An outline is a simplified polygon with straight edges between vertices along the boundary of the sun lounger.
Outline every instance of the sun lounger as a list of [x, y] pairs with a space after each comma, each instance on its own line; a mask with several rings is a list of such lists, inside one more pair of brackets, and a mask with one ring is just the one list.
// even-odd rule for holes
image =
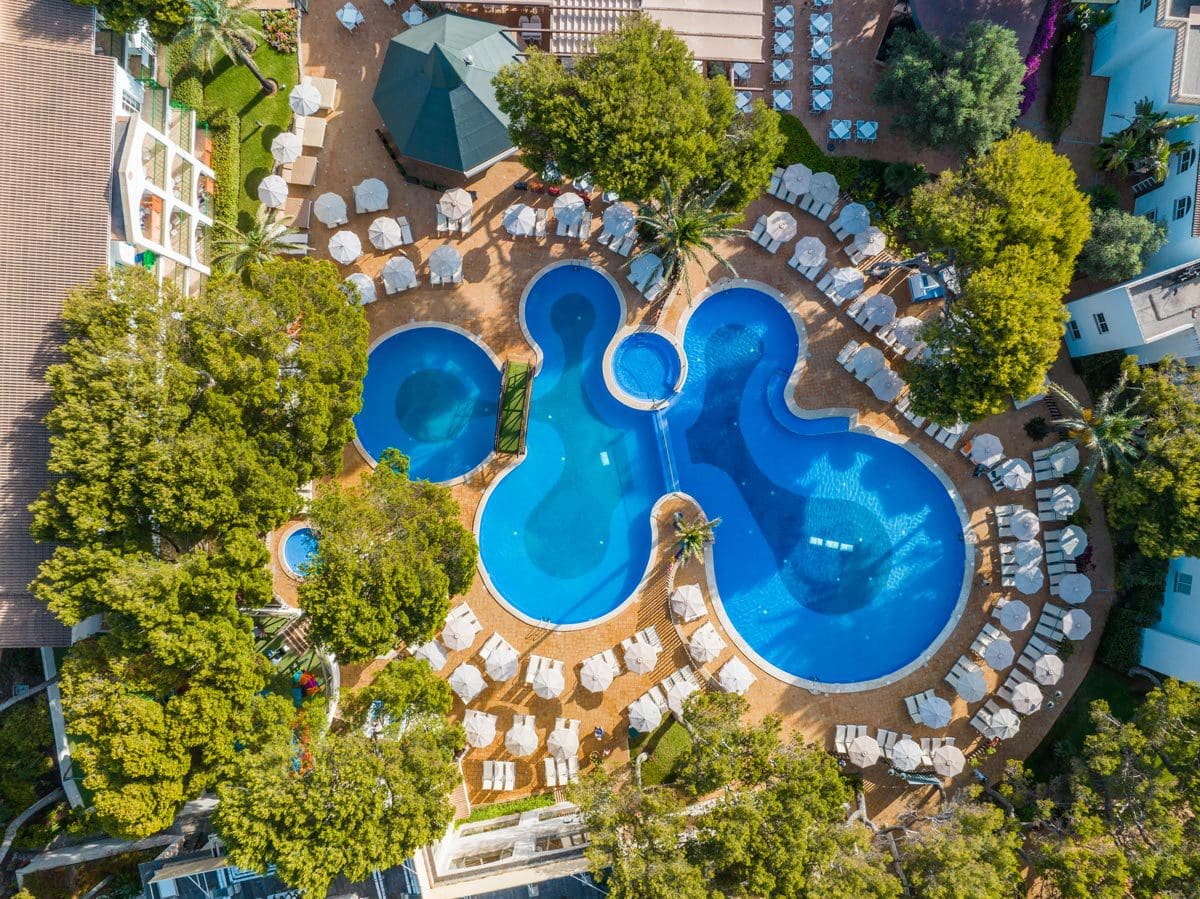
[[614, 245], [611, 247], [615, 252], [624, 257], [629, 256], [636, 242], [636, 238], [632, 233], [623, 239], [619, 245]]
[[320, 108], [328, 110], [336, 108], [338, 96], [338, 85], [336, 80], [331, 78], [306, 76], [302, 78], [302, 83], [308, 83], [315, 87], [320, 97]]
[[548, 666], [551, 661], [538, 655], [530, 654], [526, 669], [525, 684], [531, 685], [534, 679], [543, 666]]
[[664, 713], [670, 709], [665, 694], [658, 685], [650, 688], [645, 695], [649, 697], [652, 702]]
[[290, 244], [290, 248], [284, 252], [288, 255], [306, 255], [309, 249], [308, 234], [297, 233], [295, 234], [285, 234], [279, 238], [280, 243]]
[[482, 781], [481, 786], [484, 791], [492, 791], [494, 782], [494, 768], [496, 763], [486, 759], [483, 763]]
[[548, 756], [544, 759], [544, 772], [547, 786], [551, 787], [555, 787], [559, 786], [555, 761], [552, 757]]
[[281, 221], [292, 228], [306, 230], [310, 227], [311, 215], [311, 201], [297, 197], [290, 197], [285, 201]]
[[471, 213], [467, 213], [456, 223], [457, 231], [462, 235], [468, 234], [471, 230], [473, 222]]
[[436, 230], [438, 234], [447, 233], [450, 229], [450, 223], [448, 218], [439, 210], [436, 214]]
[[834, 208], [833, 204], [825, 204], [810, 210], [815, 217], [822, 221], [827, 221]]
[[839, 724], [835, 728], [835, 738], [834, 742], [835, 748], [835, 753], [839, 756], [843, 756], [847, 754], [848, 742], [846, 738], [847, 730], [847, 726]]
[[544, 238], [547, 233], [547, 211], [544, 209], [537, 209], [535, 212], [535, 223], [534, 238]]
[[857, 341], [852, 339], [842, 348], [837, 357], [837, 362], [844, 367], [848, 366], [859, 349], [861, 344]]
[[772, 174], [767, 192], [772, 196], [779, 197], [782, 189], [782, 177], [785, 170], [781, 167], [776, 167]]
[[811, 213], [816, 204], [814, 199], [810, 193], [804, 197], [796, 206], [803, 211]]
[[766, 220], [766, 216], [760, 216], [753, 229], [750, 235], [750, 239], [756, 243], [760, 243], [760, 241], [765, 232]]
[[839, 241], [844, 241], [849, 236], [849, 232], [835, 223], [835, 224], [830, 227], [834, 235]]
[[314, 186], [316, 179], [317, 158], [310, 156], [301, 156], [294, 162], [281, 168], [281, 174], [287, 184], [300, 186]]
[[890, 759], [892, 750], [899, 739], [899, 735], [895, 732], [881, 728], [878, 728], [876, 739], [883, 753], [884, 757]]
[[324, 144], [326, 125], [326, 119], [314, 116], [297, 116], [294, 121], [293, 130], [301, 139], [301, 146], [306, 149], [322, 149]]

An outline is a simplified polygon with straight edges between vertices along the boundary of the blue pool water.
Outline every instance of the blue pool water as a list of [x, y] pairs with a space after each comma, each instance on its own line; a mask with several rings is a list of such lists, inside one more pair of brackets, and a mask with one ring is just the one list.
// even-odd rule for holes
[[681, 373], [681, 363], [677, 351], [668, 339], [652, 332], [636, 332], [625, 338], [618, 344], [614, 352], [612, 364], [616, 383], [631, 396], [637, 399], [649, 401], [659, 401], [668, 398], [674, 391]]
[[954, 611], [964, 574], [962, 527], [951, 497], [932, 471], [901, 446], [850, 430], [846, 418], [800, 419], [788, 410], [783, 391], [799, 351], [796, 329], [787, 311], [768, 295], [746, 287], [727, 288], [701, 302], [683, 335], [688, 375], [679, 397], [663, 412], [636, 411], [615, 400], [605, 387], [600, 362], [622, 319], [621, 302], [604, 276], [586, 267], [562, 266], [549, 271], [531, 286], [523, 312], [529, 332], [543, 352], [543, 366], [534, 382], [527, 458], [499, 480], [486, 500], [480, 522], [481, 554], [492, 584], [509, 603], [531, 618], [562, 624], [582, 623], [616, 609], [639, 584], [651, 552], [650, 510], [661, 495], [676, 488], [694, 497], [711, 517], [722, 517], [714, 548], [715, 577], [726, 614], [740, 635], [765, 661], [791, 674], [828, 683], [852, 683], [887, 675], [914, 661], [938, 636]]
[[397, 448], [411, 459], [411, 477], [443, 482], [465, 474], [483, 462], [493, 448], [501, 372], [486, 351], [464, 334], [442, 326], [407, 328], [388, 337], [371, 350], [363, 386], [363, 407], [354, 420], [360, 445], [376, 461], [387, 448]]
[[284, 542], [283, 551], [283, 562], [288, 571], [296, 577], [303, 577], [307, 567], [317, 552], [318, 542], [312, 529], [308, 527], [301, 527], [289, 533]]

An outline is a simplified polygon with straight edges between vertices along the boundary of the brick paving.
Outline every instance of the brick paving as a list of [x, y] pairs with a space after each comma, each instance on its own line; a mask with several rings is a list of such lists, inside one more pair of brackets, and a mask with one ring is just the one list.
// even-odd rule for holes
[[[332, 5], [317, 6], [303, 21], [305, 73], [337, 78], [342, 97], [331, 117], [311, 197], [330, 189], [351, 199], [350, 186], [371, 175], [385, 179], [392, 193], [388, 214], [408, 216], [418, 242], [407, 250], [423, 280], [417, 289], [381, 299], [366, 308], [373, 338], [407, 321], [444, 320], [480, 335], [500, 357], [532, 359], [517, 320], [518, 301], [531, 276], [553, 260], [587, 258], [625, 284], [620, 260], [592, 242], [583, 246], [560, 239], [513, 241], [502, 228], [502, 210], [517, 199], [547, 207], [549, 197], [513, 193], [510, 185], [526, 173], [517, 162], [501, 163], [469, 186], [478, 193], [472, 234], [452, 241], [463, 252], [465, 280], [457, 289], [431, 288], [423, 261], [443, 241], [434, 235], [435, 192], [404, 184], [373, 131], [380, 123], [370, 99], [386, 41], [403, 27], [399, 9], [372, 3], [365, 8], [367, 23], [352, 35], [335, 22]], [[935, 734], [910, 724], [901, 698], [931, 687], [948, 696], [943, 677], [979, 631], [999, 595], [995, 529], [986, 509], [998, 502], [1017, 502], [1036, 509], [1033, 491], [995, 493], [985, 479], [971, 478], [971, 464], [917, 432], [835, 363], [834, 356], [848, 339], [869, 339], [786, 265], [788, 247], [773, 257], [743, 239], [722, 248], [742, 277], [761, 280], [782, 292], [807, 325], [810, 359], [795, 396], [799, 406], [811, 409], [852, 406], [861, 410], [860, 422], [911, 437], [955, 482], [967, 508], [980, 551], [971, 594], [959, 625], [926, 665], [893, 685], [859, 693], [819, 695], [779, 681], [761, 669], [748, 697], [755, 715], [779, 714], [788, 730], [830, 747], [834, 723], [866, 724], [930, 737]], [[543, 741], [559, 715], [581, 720], [581, 761], [586, 770], [594, 755], [616, 765], [628, 761], [625, 706], [688, 659], [668, 615], [665, 584], [668, 559], [663, 549], [643, 592], [618, 614], [594, 627], [566, 632], [543, 629], [516, 618], [477, 580], [465, 598], [485, 629], [472, 650], [452, 653], [445, 674], [470, 658], [486, 636], [498, 631], [519, 650], [565, 661], [566, 690], [552, 702], [536, 697], [519, 679], [488, 688], [472, 706], [500, 715], [498, 740], [487, 751], [471, 750], [463, 764], [472, 802], [492, 801], [542, 789], [541, 750], [517, 764], [517, 792], [500, 796], [479, 791], [483, 759], [508, 759], [502, 740], [514, 713], [533, 713]], [[1091, 662], [1112, 597], [1112, 554], [1098, 499], [1089, 492], [1084, 498], [1094, 524], [1089, 532], [1094, 549], [1096, 593], [1086, 606], [1096, 622], [1091, 635], [1076, 646], [1055, 706], [1024, 720], [1021, 733], [982, 765], [986, 774], [996, 775], [1007, 757], [1024, 757], [1037, 745], [1080, 682]], [[651, 675], [622, 674], [602, 697], [583, 690], [577, 682], [579, 662], [653, 623], [665, 643], [658, 667]], [[902, 809], [936, 799], [936, 790], [906, 787], [878, 765], [865, 773], [870, 812], [885, 821]], [[872, 2], [839, 5], [835, 37], [847, 41], [852, 21], [861, 30], [859, 55], [874, 56], [873, 16], [891, 3]], [[1034, 414], [1049, 415], [1041, 406], [994, 417], [981, 426], [1001, 437], [1008, 454], [1028, 456], [1033, 447], [1021, 427]], [[466, 524], [472, 525], [482, 493], [502, 469], [493, 463], [453, 490]], [[838, 52], [840, 96], [869, 96], [874, 62], [848, 66]], [[955, 699], [955, 719], [945, 732], [966, 748], [977, 742], [963, 701]], [[826, 225], [796, 210], [801, 232], [824, 239], [836, 264], [845, 264]], [[341, 481], [356, 481], [366, 465], [354, 447], [347, 447]], [[369, 253], [342, 273], [361, 271], [376, 277], [389, 254]], [[879, 151], [910, 159], [913, 152], [882, 129]], [[670, 302], [661, 323], [673, 328], [688, 302], [681, 293]], [[1052, 373], [1061, 384], [1083, 392], [1064, 358]], [[349, 225], [369, 251], [366, 230], [374, 215], [353, 216]], [[311, 239], [323, 259], [330, 231], [314, 221]], [[889, 291], [899, 301], [907, 295], [898, 276], [870, 288]], [[706, 582], [695, 562], [678, 574], [677, 583]], [[747, 210], [747, 223], [779, 203], [763, 197]], [[281, 574], [276, 580], [280, 596], [295, 602], [294, 584]], [[377, 665], [344, 669], [344, 683], [352, 685], [363, 671], [377, 670]], [[664, 505], [659, 533], [669, 534], [673, 504]], [[1026, 597], [1036, 619], [1049, 594]], [[938, 311], [929, 305], [900, 309], [900, 314], [930, 315]], [[722, 273], [694, 271], [694, 286]], [[839, 116], [866, 116], [866, 106], [853, 113], [834, 107]], [[1031, 631], [1013, 637], [1018, 654]], [[734, 651], [729, 648], [709, 669], [715, 671]], [[644, 305], [631, 302], [634, 318], [646, 313]], [[596, 725], [605, 729], [603, 741], [591, 737]], [[993, 689], [1001, 678], [988, 672]]]

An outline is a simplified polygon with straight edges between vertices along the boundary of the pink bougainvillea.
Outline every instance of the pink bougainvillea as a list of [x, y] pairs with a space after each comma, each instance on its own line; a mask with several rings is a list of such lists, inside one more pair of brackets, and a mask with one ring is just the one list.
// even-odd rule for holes
[[1030, 50], [1026, 58], [1026, 72], [1023, 82], [1024, 93], [1020, 105], [1020, 113], [1024, 114], [1030, 109], [1037, 95], [1037, 77], [1043, 58], [1052, 48], [1061, 18], [1069, 4], [1069, 0], [1049, 0], [1038, 24]]

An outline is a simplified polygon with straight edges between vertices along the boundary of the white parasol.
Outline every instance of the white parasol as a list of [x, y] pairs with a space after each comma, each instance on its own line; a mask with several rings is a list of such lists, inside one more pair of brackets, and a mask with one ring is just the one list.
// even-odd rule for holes
[[357, 235], [350, 231], [337, 231], [331, 239], [329, 245], [329, 252], [331, 257], [340, 264], [349, 265], [356, 261], [362, 254], [362, 248], [361, 243]]
[[1020, 600], [1009, 600], [999, 611], [999, 621], [1004, 628], [1012, 632], [1021, 631], [1031, 623], [1031, 610], [1025, 602]]
[[1013, 665], [1015, 654], [1011, 641], [1004, 636], [993, 640], [984, 648], [983, 659], [993, 670], [1000, 671]]
[[1040, 522], [1036, 514], [1028, 509], [1020, 508], [1012, 515], [1010, 526], [1014, 536], [1019, 540], [1033, 539], [1040, 531]]
[[886, 403], [891, 403], [898, 397], [903, 388], [905, 383], [900, 375], [894, 370], [885, 368], [877, 372], [869, 378], [867, 385], [878, 399]]
[[827, 258], [827, 252], [825, 246], [821, 240], [814, 236], [805, 236], [797, 242], [793, 256], [794, 263], [802, 268], [810, 268], [824, 264]]
[[358, 292], [360, 302], [364, 305], [374, 302], [377, 298], [377, 293], [373, 279], [361, 272], [357, 272], [350, 275], [345, 279], [346, 283], [354, 285]]
[[559, 728], [551, 733], [547, 741], [547, 748], [551, 755], [559, 759], [566, 759], [576, 756], [579, 750], [579, 740], [576, 731]]
[[1042, 685], [1054, 685], [1060, 681], [1064, 673], [1064, 665], [1060, 657], [1051, 653], [1046, 653], [1037, 659], [1034, 664], [1033, 671], [1035, 680]]
[[1052, 447], [1047, 458], [1053, 470], [1061, 476], [1072, 472], [1078, 467], [1080, 460], [1078, 446], [1068, 441], [1060, 441]]
[[1019, 684], [1014, 688], [1011, 701], [1014, 709], [1019, 713], [1027, 715], [1038, 711], [1042, 706], [1044, 698], [1042, 692], [1035, 683], [1027, 681]]
[[416, 278], [415, 268], [411, 260], [402, 256], [390, 258], [381, 271], [382, 279], [386, 287], [393, 291], [402, 290], [412, 285]]
[[503, 644], [492, 651], [486, 662], [486, 669], [488, 677], [497, 682], [507, 681], [516, 676], [519, 668], [519, 658], [517, 653], [511, 645]]
[[316, 114], [321, 107], [321, 99], [319, 90], [313, 85], [306, 82], [302, 82], [294, 87], [289, 94], [289, 106], [295, 114], [302, 116], [310, 116]]
[[1052, 507], [1057, 514], [1064, 517], [1074, 514], [1079, 509], [1080, 497], [1078, 492], [1072, 485], [1064, 484], [1054, 488], [1050, 500]]
[[451, 687], [464, 703], [468, 703], [485, 689], [485, 683], [481, 674], [478, 669], [467, 663], [462, 663], [452, 674], [449, 682]]
[[467, 717], [463, 724], [468, 744], [476, 748], [484, 748], [489, 746], [496, 738], [495, 717], [487, 714], [476, 714]]
[[553, 667], [542, 667], [533, 678], [532, 687], [536, 695], [544, 699], [552, 699], [560, 695], [566, 686], [561, 671]]
[[1041, 543], [1036, 540], [1024, 540], [1013, 544], [1013, 554], [1018, 566], [1022, 568], [1035, 564], [1043, 558], [1044, 551]]
[[862, 312], [862, 321], [865, 328], [885, 327], [895, 321], [897, 308], [894, 298], [884, 293], [876, 293], [868, 298], [864, 304]]
[[996, 435], [987, 432], [976, 435], [972, 440], [970, 454], [972, 462], [989, 466], [994, 465], [1001, 461], [1004, 451], [1002, 443]]
[[722, 689], [728, 692], [744, 695], [756, 679], [743, 662], [738, 657], [733, 657], [721, 668], [718, 677], [718, 682]]
[[524, 757], [534, 752], [538, 744], [538, 738], [536, 732], [530, 727], [515, 723], [505, 736], [505, 746], [512, 755], [518, 757]]
[[271, 145], [271, 154], [277, 162], [284, 164], [295, 162], [302, 154], [302, 142], [300, 136], [293, 132], [288, 131], [277, 134], [273, 139]]
[[631, 672], [639, 674], [645, 674], [653, 671], [657, 663], [658, 650], [648, 643], [641, 641], [634, 641], [625, 652], [625, 666]]
[[347, 207], [343, 198], [335, 193], [327, 192], [320, 195], [313, 203], [312, 212], [323, 224], [332, 227], [346, 220], [347, 216]]
[[456, 222], [472, 212], [473, 206], [473, 201], [469, 193], [461, 188], [455, 188], [444, 192], [437, 204], [437, 210], [451, 222]]
[[853, 356], [853, 366], [856, 375], [864, 378], [874, 374], [884, 368], [884, 358], [883, 353], [879, 348], [872, 346], [864, 346]]
[[865, 281], [863, 275], [859, 270], [849, 267], [843, 267], [834, 270], [832, 274], [833, 290], [844, 299], [853, 299], [860, 295], [865, 287]]
[[662, 712], [657, 705], [646, 697], [642, 697], [629, 706], [629, 712], [630, 728], [641, 733], [648, 733], [656, 729], [662, 723]]
[[369, 241], [379, 250], [385, 251], [402, 245], [403, 237], [400, 226], [395, 218], [382, 216], [375, 219], [370, 226], [368, 232]]
[[583, 198], [574, 192], [565, 192], [555, 199], [553, 207], [555, 218], [558, 222], [568, 226], [575, 226], [583, 220], [586, 210]]
[[699, 587], [694, 584], [684, 584], [675, 590], [671, 598], [671, 607], [674, 613], [682, 618], [684, 622], [690, 622], [706, 615], [706, 608], [703, 596]]
[[797, 231], [797, 223], [795, 217], [785, 211], [776, 210], [767, 216], [765, 226], [765, 232], [772, 240], [783, 242], [788, 241], [796, 237]]
[[921, 332], [925, 323], [919, 318], [912, 316], [906, 316], [899, 319], [893, 329], [893, 335], [899, 344], [907, 348], [915, 347], [921, 340]]
[[941, 777], [951, 777], [961, 773], [965, 766], [965, 758], [962, 752], [956, 745], [941, 745], [931, 753], [931, 758], [935, 772]]
[[1077, 525], [1069, 525], [1060, 532], [1058, 543], [1060, 550], [1066, 558], [1076, 558], [1088, 547], [1088, 538], [1085, 531]]
[[462, 256], [454, 246], [442, 245], [433, 250], [428, 261], [430, 272], [443, 280], [450, 280], [462, 272]]
[[288, 186], [286, 182], [281, 176], [272, 174], [266, 176], [260, 181], [257, 192], [260, 201], [269, 208], [279, 208], [284, 205], [288, 197]]
[[353, 187], [356, 210], [361, 213], [381, 211], [387, 208], [389, 193], [386, 184], [378, 178], [368, 178]]
[[1014, 578], [1014, 587], [1024, 595], [1031, 595], [1036, 593], [1044, 586], [1045, 578], [1041, 568], [1035, 567], [1018, 570]]
[[1010, 458], [1000, 465], [1002, 483], [1008, 488], [1014, 490], [1021, 490], [1027, 488], [1033, 481], [1033, 472], [1028, 462], [1019, 458]]
[[930, 698], [918, 700], [918, 710], [922, 724], [933, 729], [945, 728], [953, 718], [953, 711], [949, 702], [942, 697], [934, 696]]
[[958, 679], [955, 686], [959, 696], [969, 703], [981, 700], [987, 692], [987, 684], [982, 672], [977, 666], [966, 670]]
[[697, 686], [689, 680], [680, 680], [673, 684], [669, 689], [667, 693], [668, 708], [677, 715], [682, 716], [684, 704], [688, 697], [697, 691]]
[[442, 641], [449, 648], [453, 650], [462, 650], [470, 647], [479, 631], [479, 627], [465, 617], [455, 617], [448, 621], [442, 632]]
[[808, 193], [810, 198], [815, 204], [830, 205], [836, 203], [840, 192], [840, 188], [836, 179], [830, 172], [816, 172], [812, 177]]
[[811, 169], [800, 163], [795, 163], [785, 168], [782, 179], [782, 184], [786, 192], [800, 196], [809, 193], [813, 176]]
[[852, 242], [852, 249], [864, 256], [876, 256], [883, 252], [887, 246], [886, 236], [878, 227], [870, 226], [860, 233], [856, 234]]
[[902, 739], [893, 746], [891, 757], [892, 765], [898, 770], [907, 772], [912, 771], [921, 765], [923, 758], [923, 751], [918, 743], [910, 739]]
[[1084, 610], [1076, 608], [1068, 611], [1063, 615], [1060, 624], [1065, 638], [1071, 640], [1080, 640], [1088, 636], [1092, 628], [1092, 622], [1089, 614]]
[[987, 723], [987, 735], [994, 738], [1009, 739], [1017, 735], [1020, 729], [1020, 718], [1010, 709], [1001, 709], [991, 715]]
[[711, 625], [707, 624], [696, 631], [689, 643], [689, 647], [692, 657], [698, 662], [705, 664], [716, 660], [727, 646]]
[[632, 209], [622, 203], [614, 203], [605, 209], [602, 217], [605, 230], [613, 237], [622, 238], [629, 234], [634, 228], [636, 221], [635, 215]]
[[1090, 579], [1082, 573], [1074, 572], [1064, 576], [1059, 583], [1057, 590], [1059, 596], [1065, 601], [1073, 605], [1077, 605], [1084, 602], [1092, 593], [1092, 585]]
[[613, 682], [613, 673], [611, 665], [599, 658], [593, 657], [585, 661], [581, 668], [580, 677], [580, 683], [587, 690], [594, 693], [603, 692]]
[[535, 233], [536, 221], [536, 211], [525, 203], [516, 203], [506, 209], [503, 220], [504, 226], [510, 235], [517, 237], [526, 237], [531, 236]]
[[870, 225], [870, 218], [868, 210], [862, 203], [848, 203], [841, 211], [835, 224], [848, 233], [856, 235], [865, 232]]
[[882, 753], [879, 745], [876, 739], [866, 734], [861, 734], [853, 739], [847, 748], [847, 756], [850, 763], [861, 768], [869, 767], [878, 761]]

